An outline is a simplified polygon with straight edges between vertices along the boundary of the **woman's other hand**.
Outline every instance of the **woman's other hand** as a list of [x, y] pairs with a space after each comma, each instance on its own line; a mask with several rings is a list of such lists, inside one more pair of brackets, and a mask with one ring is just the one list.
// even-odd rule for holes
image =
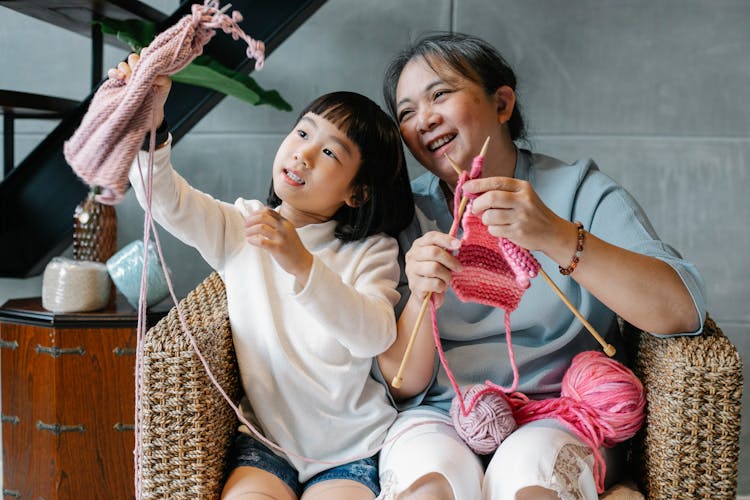
[[427, 294], [431, 292], [437, 308], [443, 304], [444, 294], [450, 285], [452, 272], [460, 270], [461, 264], [452, 253], [460, 247], [460, 241], [448, 234], [432, 231], [415, 240], [412, 246], [405, 256], [405, 270], [411, 292], [422, 302]]
[[573, 223], [562, 219], [549, 209], [539, 197], [529, 182], [508, 177], [489, 177], [470, 180], [463, 184], [463, 192], [479, 194], [472, 203], [472, 213], [479, 215], [491, 234], [499, 238], [505, 237], [523, 248], [541, 251], [553, 258], [560, 256], [563, 260], [568, 257], [571, 238], [575, 242], [575, 232]]

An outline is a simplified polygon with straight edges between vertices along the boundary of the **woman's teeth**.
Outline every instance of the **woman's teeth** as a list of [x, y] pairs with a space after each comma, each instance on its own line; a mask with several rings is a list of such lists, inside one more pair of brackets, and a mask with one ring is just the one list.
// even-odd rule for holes
[[456, 136], [444, 136], [442, 137], [437, 139], [428, 144], [428, 149], [432, 152], [451, 141]]

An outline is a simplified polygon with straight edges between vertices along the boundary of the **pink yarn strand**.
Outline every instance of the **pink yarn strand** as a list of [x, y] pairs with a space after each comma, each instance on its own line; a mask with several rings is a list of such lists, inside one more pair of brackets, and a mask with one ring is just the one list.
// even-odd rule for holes
[[457, 400], [463, 415], [468, 416], [474, 409], [479, 399], [488, 394], [495, 394], [507, 399], [507, 394], [515, 392], [517, 388], [519, 379], [519, 374], [512, 348], [509, 312], [505, 311], [505, 318], [506, 334], [509, 353], [509, 357], [513, 375], [513, 380], [511, 386], [506, 388], [486, 380], [484, 389], [472, 393], [473, 395], [468, 404], [465, 403], [464, 398], [457, 381], [450, 368], [442, 346], [436, 316], [436, 310], [433, 297], [431, 298], [430, 307], [433, 335], [439, 358], [442, 365], [457, 397]]

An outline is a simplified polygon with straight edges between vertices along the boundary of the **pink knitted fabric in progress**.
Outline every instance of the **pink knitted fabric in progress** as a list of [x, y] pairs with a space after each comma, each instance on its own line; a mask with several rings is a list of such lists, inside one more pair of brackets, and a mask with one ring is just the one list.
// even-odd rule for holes
[[[530, 279], [536, 276], [540, 266], [537, 260], [525, 249], [504, 238], [500, 239], [490, 234], [485, 224], [481, 220], [481, 216], [472, 213], [472, 202], [469, 202], [463, 215], [462, 224], [464, 231], [457, 257], [462, 265], [462, 271], [453, 273], [451, 285], [459, 299], [497, 307], [509, 312], [516, 309], [524, 292], [530, 285]], [[458, 217], [458, 201], [462, 194], [462, 186], [466, 180], [479, 178], [483, 167], [483, 158], [478, 156], [474, 159], [470, 173], [463, 172], [457, 184], [454, 202], [454, 217]]]
[[537, 275], [539, 264], [529, 252], [504, 238], [500, 239], [490, 234], [478, 215], [471, 213], [471, 202], [462, 218], [464, 231], [457, 257], [462, 265], [462, 270], [452, 274], [452, 286], [457, 296], [463, 301], [476, 302], [512, 311], [516, 309], [525, 291], [530, 285], [530, 279]]
[[192, 4], [192, 14], [185, 16], [174, 25], [157, 36], [141, 53], [140, 58], [127, 82], [111, 77], [101, 85], [93, 97], [88, 110], [76, 132], [64, 145], [65, 158], [79, 177], [91, 186], [99, 186], [102, 193], [96, 197], [101, 203], [116, 204], [122, 199], [129, 185], [128, 172], [134, 158], [141, 146], [145, 134], [149, 129], [154, 111], [154, 82], [159, 75], [171, 75], [181, 70], [202, 53], [204, 45], [214, 36], [216, 29], [222, 29], [236, 40], [242, 38], [248, 45], [247, 56], [256, 60], [256, 69], [261, 69], [264, 59], [264, 44], [247, 36], [237, 24], [242, 20], [241, 14], [235, 10], [230, 17], [218, 8], [218, 2], [206, 0], [205, 5]]

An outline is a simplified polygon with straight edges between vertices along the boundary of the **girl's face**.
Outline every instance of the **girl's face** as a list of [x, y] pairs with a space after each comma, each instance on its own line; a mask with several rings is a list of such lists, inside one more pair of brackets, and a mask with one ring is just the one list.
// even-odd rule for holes
[[407, 63], [400, 76], [396, 90], [397, 120], [405, 143], [415, 158], [426, 168], [453, 186], [457, 180], [457, 175], [443, 155], [447, 154], [459, 165], [467, 171], [488, 136], [492, 137], [491, 143], [500, 144], [503, 114], [498, 111], [504, 105], [500, 96], [488, 96], [483, 87], [443, 65], [434, 65], [440, 70], [439, 74], [429, 66], [423, 58], [416, 58]]
[[358, 171], [361, 161], [359, 148], [334, 124], [316, 114], [308, 113], [303, 116], [281, 144], [275, 157], [273, 168], [273, 182], [275, 194], [281, 199], [280, 213], [297, 227], [309, 224], [328, 221], [343, 204], [354, 206], [354, 196], [355, 188], [353, 180]]

